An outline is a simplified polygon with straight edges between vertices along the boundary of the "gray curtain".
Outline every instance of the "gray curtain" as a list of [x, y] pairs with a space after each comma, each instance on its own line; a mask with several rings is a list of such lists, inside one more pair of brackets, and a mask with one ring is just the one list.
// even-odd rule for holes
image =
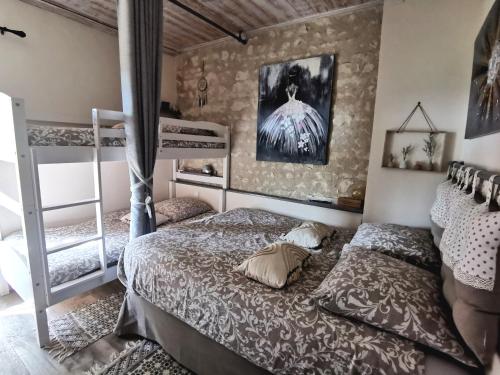
[[125, 117], [125, 130], [127, 141], [127, 157], [129, 166], [131, 185], [131, 216], [130, 239], [155, 231], [156, 227], [153, 201], [152, 203], [153, 176], [158, 138], [162, 60], [163, 12], [163, 0], [118, 0], [117, 8], [120, 57], [121, 83], [123, 110]]

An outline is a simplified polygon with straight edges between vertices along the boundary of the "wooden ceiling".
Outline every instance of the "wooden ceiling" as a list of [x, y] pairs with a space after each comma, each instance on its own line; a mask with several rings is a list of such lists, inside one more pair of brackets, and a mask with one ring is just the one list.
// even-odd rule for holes
[[[184, 4], [188, 6], [236, 34], [240, 31], [250, 32], [257, 29], [313, 16], [324, 13], [374, 2], [374, 0], [179, 0]], [[190, 48], [226, 37], [225, 34], [166, 0], [164, 0], [165, 23], [164, 28], [164, 47], [167, 53], [176, 54]], [[22, 0], [22, 1], [104, 30], [116, 33], [116, 0]]]

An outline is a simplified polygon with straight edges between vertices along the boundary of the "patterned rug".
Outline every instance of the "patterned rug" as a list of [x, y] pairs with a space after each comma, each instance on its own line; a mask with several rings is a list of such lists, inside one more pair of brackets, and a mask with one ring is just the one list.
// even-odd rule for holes
[[[123, 293], [116, 293], [101, 299], [91, 304], [85, 305], [60, 317], [49, 321], [51, 342], [45, 349], [56, 359], [60, 362], [97, 341], [112, 333], [118, 317], [122, 301], [124, 297]], [[152, 375], [191, 374], [191, 372], [178, 363], [155, 342], [143, 339], [138, 339], [127, 344], [125, 350], [112, 356], [107, 364], [94, 366], [87, 373], [93, 375], [102, 374], [111, 375], [132, 374], [137, 375], [146, 373]]]

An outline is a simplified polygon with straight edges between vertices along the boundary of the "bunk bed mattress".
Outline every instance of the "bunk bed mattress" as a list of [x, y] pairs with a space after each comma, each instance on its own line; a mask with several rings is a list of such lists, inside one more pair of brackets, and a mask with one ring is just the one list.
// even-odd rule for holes
[[[93, 128], [30, 125], [28, 129], [28, 140], [30, 146], [95, 146]], [[162, 147], [167, 148], [194, 148], [223, 149], [226, 144], [217, 142], [205, 142], [178, 140], [162, 140]], [[208, 131], [204, 129], [188, 128], [182, 128], [169, 126], [163, 128], [163, 132], [168, 133], [174, 133], [209, 136], [217, 136], [214, 132]], [[101, 146], [106, 147], [126, 147], [126, 139], [117, 137], [104, 137], [101, 142]]]
[[[100, 269], [100, 263], [98, 242], [96, 241], [48, 255], [48, 265], [51, 283], [52, 287], [77, 279]], [[108, 268], [117, 265], [119, 257], [129, 240], [129, 225], [120, 220], [129, 210], [119, 210], [104, 215], [105, 235], [105, 242]], [[92, 219], [74, 225], [46, 228], [46, 240], [47, 248], [57, 245], [72, 243], [96, 235], [96, 220]], [[20, 256], [27, 265], [27, 250], [22, 232], [16, 232], [4, 238], [4, 242]], [[187, 220], [185, 222], [194, 222], [204, 217], [211, 216], [215, 212], [209, 212]], [[177, 224], [168, 224], [158, 227], [159, 232], [169, 225]]]
[[[53, 287], [74, 280], [98, 270], [100, 265], [98, 242], [96, 241], [48, 255], [48, 264], [51, 286]], [[105, 239], [108, 268], [116, 265], [119, 257], [129, 239], [129, 226], [119, 219], [129, 211], [120, 210], [105, 215], [104, 222], [106, 233]], [[96, 232], [96, 220], [92, 219], [77, 224], [58, 227], [46, 228], [46, 240], [47, 248], [57, 245], [68, 244], [94, 236]], [[26, 264], [28, 255], [24, 237], [22, 232], [15, 232], [4, 239], [5, 243], [22, 257]]]
[[[167, 148], [197, 148], [220, 149], [224, 149], [226, 144], [218, 142], [205, 142], [174, 140], [162, 140], [162, 147]], [[171, 133], [191, 135], [205, 136], [210, 137], [217, 137], [217, 135], [214, 131], [206, 129], [181, 127], [169, 125], [162, 125], [162, 131], [165, 133]]]
[[[312, 256], [310, 263], [297, 282], [281, 290], [272, 289], [235, 272], [234, 268], [255, 251], [279, 239], [280, 235], [299, 224], [298, 220], [259, 210], [237, 209], [199, 221], [196, 225], [185, 224], [136, 239], [127, 246], [118, 263], [118, 277], [127, 288], [127, 293], [158, 307], [166, 316], [170, 315], [185, 323], [200, 333], [262, 369], [279, 374], [322, 373], [322, 368], [336, 374], [359, 373], [409, 374], [424, 372], [425, 354], [413, 343], [381, 330], [327, 312], [319, 308], [309, 296], [317, 287], [336, 263], [343, 244], [348, 243], [353, 235], [353, 230], [338, 229], [333, 240], [325, 244], [321, 252]], [[133, 311], [140, 311], [142, 307], [133, 305], [134, 298], [126, 298], [116, 332], [126, 333], [130, 327], [155, 327], [155, 316], [132, 317], [124, 315]], [[166, 337], [156, 337], [149, 328], [150, 338], [163, 343]]]
[[[30, 125], [28, 129], [28, 141], [30, 146], [95, 146], [93, 128], [73, 127], [49, 126], [44, 126]], [[104, 137], [102, 139], [101, 146], [108, 147], [123, 147], [127, 144], [125, 138], [118, 138]]]

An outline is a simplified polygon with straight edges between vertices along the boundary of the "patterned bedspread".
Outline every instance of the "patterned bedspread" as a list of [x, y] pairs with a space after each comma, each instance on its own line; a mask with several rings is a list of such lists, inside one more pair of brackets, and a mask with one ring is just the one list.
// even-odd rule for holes
[[[93, 128], [87, 128], [52, 126], [47, 126], [31, 125], [28, 129], [28, 141], [30, 146], [95, 146]], [[125, 138], [112, 138], [106, 137], [102, 139], [101, 146], [106, 147], [123, 147], [127, 144]]]
[[[94, 134], [92, 128], [30, 125], [28, 129], [28, 138], [30, 146], [94, 146]], [[225, 148], [224, 143], [171, 140], [163, 140], [162, 147], [169, 148]], [[181, 129], [188, 129], [183, 131], [178, 127], [168, 126], [162, 130], [167, 133], [178, 133], [196, 135], [213, 136], [216, 134], [207, 133], [206, 129], [186, 128]], [[106, 147], [122, 147], [126, 146], [126, 138], [118, 138], [104, 137], [101, 142], [101, 146]]]
[[[53, 287], [89, 274], [101, 268], [98, 247], [98, 242], [92, 242], [83, 245], [48, 255], [48, 265], [51, 283]], [[108, 267], [116, 265], [119, 257], [128, 242], [129, 236], [129, 225], [124, 223], [119, 219], [129, 211], [127, 210], [118, 210], [105, 215], [104, 219], [105, 231], [105, 239]], [[78, 224], [60, 227], [46, 228], [46, 243], [48, 248], [61, 244], [69, 244], [96, 235], [96, 222], [94, 218]], [[27, 250], [22, 232], [20, 231], [7, 236], [4, 240], [7, 244], [25, 258], [27, 257]], [[186, 221], [189, 222], [194, 221], [200, 218], [213, 215], [212, 212]], [[163, 230], [171, 224], [159, 226], [158, 231]]]
[[130, 290], [193, 327], [200, 332], [259, 366], [276, 374], [332, 373], [337, 374], [360, 373], [403, 374], [424, 373], [424, 354], [413, 343], [372, 327], [337, 316], [318, 308], [309, 297], [335, 264], [343, 244], [349, 241], [353, 234], [353, 230], [339, 229], [333, 239], [317, 254], [313, 254], [310, 264], [296, 283], [281, 290], [272, 289], [235, 272], [234, 268], [253, 252], [275, 241], [300, 222], [294, 219], [258, 210], [238, 209], [210, 217], [193, 224], [182, 224], [136, 239], [128, 245], [119, 262], [119, 278]]

